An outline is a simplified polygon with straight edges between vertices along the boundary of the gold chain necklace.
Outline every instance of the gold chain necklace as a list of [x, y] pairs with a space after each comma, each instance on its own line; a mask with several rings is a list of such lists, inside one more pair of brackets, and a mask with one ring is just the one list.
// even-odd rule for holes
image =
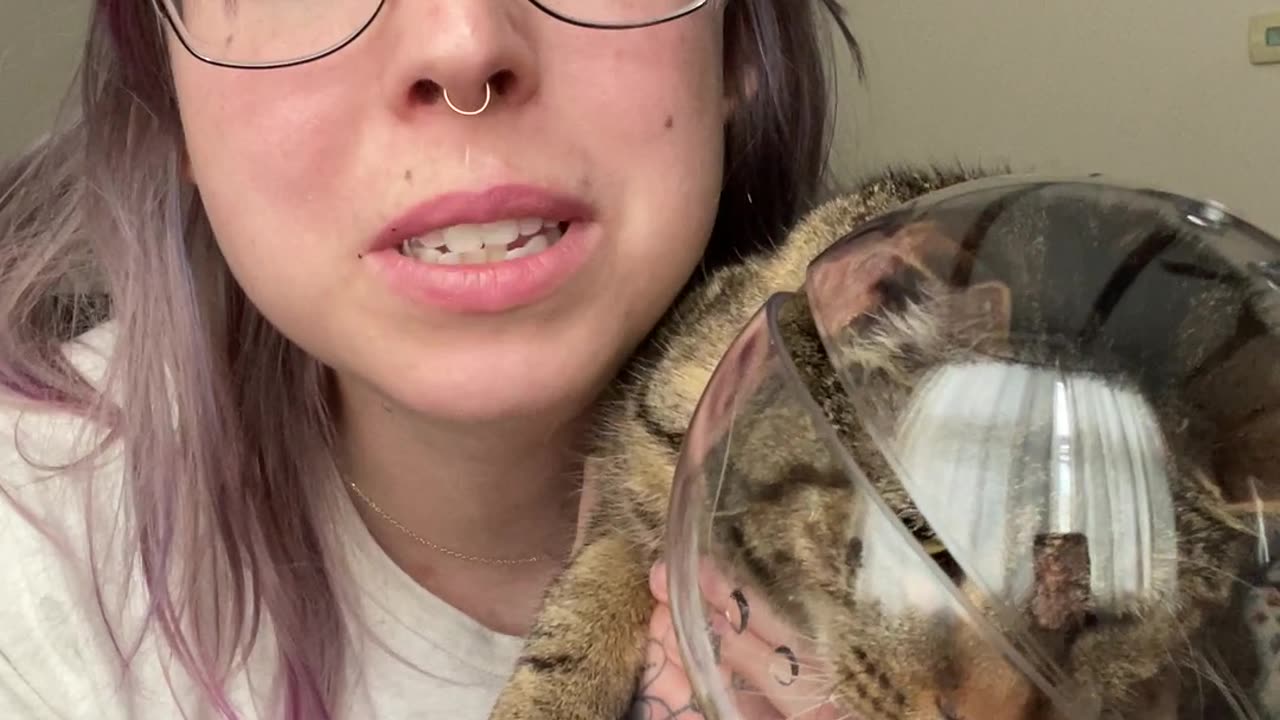
[[495, 558], [487, 558], [464, 554], [434, 543], [424, 538], [405, 526], [385, 511], [370, 498], [351, 480], [348, 484], [364, 503], [389, 523], [419, 543], [438, 552], [448, 555], [461, 560], [496, 565], [517, 565], [538, 562], [547, 558], [540, 556], [513, 559]]

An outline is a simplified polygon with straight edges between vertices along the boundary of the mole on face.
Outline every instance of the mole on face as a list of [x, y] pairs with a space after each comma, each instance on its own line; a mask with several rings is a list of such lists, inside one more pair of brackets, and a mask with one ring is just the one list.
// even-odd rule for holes
[[411, 169], [406, 169], [404, 175], [404, 179], [407, 183], [411, 183], [413, 178], [413, 173]]
[[664, 124], [664, 128], [669, 129], [673, 128], [674, 123], [674, 119], [672, 115], [668, 115], [665, 120]]

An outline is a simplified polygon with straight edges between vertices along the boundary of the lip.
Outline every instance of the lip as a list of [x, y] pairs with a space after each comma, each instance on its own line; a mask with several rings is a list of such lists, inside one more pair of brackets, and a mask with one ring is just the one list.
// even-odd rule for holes
[[[453, 312], [492, 313], [508, 311], [544, 300], [570, 281], [599, 245], [600, 228], [590, 221], [594, 213], [590, 205], [576, 198], [528, 186], [506, 185], [475, 193], [452, 193], [417, 206], [387, 225], [378, 235], [363, 260], [371, 264], [392, 291], [418, 303]], [[402, 255], [398, 249], [405, 240], [445, 227], [461, 224], [476, 224], [532, 217], [571, 223], [566, 233], [555, 244], [535, 255], [497, 262], [460, 265], [432, 264]]]
[[369, 251], [376, 251], [397, 247], [406, 240], [438, 229], [461, 224], [481, 224], [506, 220], [534, 217], [561, 221], [578, 222], [589, 220], [593, 215], [593, 209], [588, 203], [573, 196], [526, 185], [501, 185], [479, 192], [457, 192], [436, 197], [411, 209], [391, 222], [377, 236]]

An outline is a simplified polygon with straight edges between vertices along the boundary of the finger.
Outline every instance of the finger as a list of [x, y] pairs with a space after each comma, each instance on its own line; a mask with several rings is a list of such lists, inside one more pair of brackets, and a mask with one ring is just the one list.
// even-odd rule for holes
[[669, 596], [667, 584], [666, 562], [658, 561], [651, 567], [650, 578], [650, 589], [652, 594], [659, 603], [665, 604], [669, 604]]
[[679, 651], [671, 652], [675, 648], [674, 633], [670, 614], [665, 605], [659, 604], [650, 622], [650, 630], [645, 663], [628, 720], [705, 720], [698, 707], [685, 672], [679, 661]]
[[813, 643], [784, 621], [767, 604], [760, 594], [748, 585], [735, 584], [712, 566], [704, 564], [700, 570], [699, 582], [704, 596], [719, 615], [723, 615], [730, 625], [733, 632], [740, 635], [748, 630], [773, 647], [785, 645], [804, 655], [814, 655]]
[[[757, 625], [763, 625], [769, 634], [764, 640], [780, 644], [795, 634], [784, 629], [784, 625], [768, 616], [752, 616], [753, 594], [749, 596], [746, 591], [737, 588], [721, 591], [732, 586], [722, 580], [705, 580], [704, 585], [715, 583], [713, 592], [724, 597], [709, 602], [708, 616], [721, 615], [733, 624], [733, 632], [740, 633], [748, 631], [748, 624], [754, 632]], [[654, 565], [650, 574], [650, 590], [660, 604], [669, 604], [667, 585], [666, 565], [660, 562]], [[763, 604], [757, 601], [753, 604], [758, 607]], [[704, 594], [708, 594], [704, 587]]]
[[[833, 707], [824, 703], [831, 689], [830, 675], [799, 652], [805, 646], [787, 626], [766, 610], [752, 610], [765, 607], [754, 592], [734, 587], [713, 571], [703, 572], [703, 591], [709, 596], [716, 592], [723, 596], [718, 603], [711, 602], [709, 637], [719, 668], [721, 683], [728, 689], [743, 720], [770, 720], [774, 719], [815, 720], [838, 717]], [[650, 574], [651, 591], [661, 602], [667, 598], [665, 567], [658, 563]], [[665, 652], [678, 661], [682, 657], [673, 631], [663, 636]], [[665, 620], [670, 618], [669, 607], [659, 604]], [[761, 626], [769, 636], [762, 638]]]
[[[665, 661], [672, 667], [678, 669], [683, 682], [680, 686], [665, 686], [659, 694], [666, 697], [686, 691], [692, 696], [692, 690], [671, 618], [669, 606], [660, 603], [654, 613], [654, 619], [651, 625], [652, 638], [656, 639], [666, 657]], [[741, 720], [786, 720], [779, 710], [773, 706], [770, 700], [762, 694], [746, 687], [741, 676], [735, 676], [729, 667], [719, 664], [716, 669], [722, 687], [729, 691], [736, 686], [749, 692], [735, 699], [735, 707]], [[720, 658], [719, 642], [721, 636], [708, 628], [709, 637], [717, 663]]]
[[[719, 643], [721, 665], [731, 672], [730, 684], [734, 691], [735, 702], [765, 699], [789, 720], [833, 720], [844, 715], [829, 700], [833, 686], [831, 672], [798, 653], [789, 644], [768, 642], [753, 631], [738, 632], [725, 617], [717, 615], [712, 618], [712, 631], [721, 637]], [[746, 720], [755, 720], [756, 716], [743, 714]]]
[[[776, 614], [768, 610], [758, 594], [749, 588], [732, 583], [710, 565], [702, 564], [699, 573], [700, 590], [714, 613], [725, 614], [736, 632], [743, 632], [749, 628], [767, 641], [778, 644], [795, 639], [797, 633], [777, 618]], [[669, 603], [666, 563], [658, 562], [652, 567], [650, 575], [650, 591], [660, 603]]]

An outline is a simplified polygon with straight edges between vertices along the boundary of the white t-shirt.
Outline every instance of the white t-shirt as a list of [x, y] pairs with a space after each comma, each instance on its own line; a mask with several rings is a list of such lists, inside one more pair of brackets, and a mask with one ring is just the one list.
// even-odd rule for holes
[[[93, 497], [87, 501], [82, 481], [50, 476], [28, 460], [69, 458], [79, 425], [70, 415], [0, 407], [0, 719], [170, 720], [174, 718], [221, 718], [210, 709], [199, 705], [201, 696], [177, 663], [164, 661], [170, 656], [154, 630], [145, 635], [127, 675], [107, 622], [126, 644], [138, 636], [128, 630], [142, 618], [143, 592], [129, 592], [123, 612], [110, 596], [102, 613], [84, 557], [89, 544], [84, 520], [92, 515], [95, 538], [108, 538], [121, 501], [122, 477], [117, 465], [109, 464], [93, 476]], [[338, 709], [341, 720], [481, 720], [486, 718], [519, 653], [522, 639], [489, 630], [422, 588], [389, 559], [370, 535], [349, 503], [337, 519], [358, 599], [345, 611], [361, 620], [349, 624], [353, 633], [346, 707]], [[247, 665], [230, 682], [231, 702], [241, 720], [271, 720], [267, 684], [275, 675], [274, 652], [266, 629]], [[68, 357], [91, 378], [98, 377], [113, 337], [110, 324], [93, 330], [68, 349]], [[104, 579], [110, 589], [142, 589], [138, 566]], [[57, 543], [71, 538], [61, 551]], [[38, 515], [38, 525], [26, 513]]]

